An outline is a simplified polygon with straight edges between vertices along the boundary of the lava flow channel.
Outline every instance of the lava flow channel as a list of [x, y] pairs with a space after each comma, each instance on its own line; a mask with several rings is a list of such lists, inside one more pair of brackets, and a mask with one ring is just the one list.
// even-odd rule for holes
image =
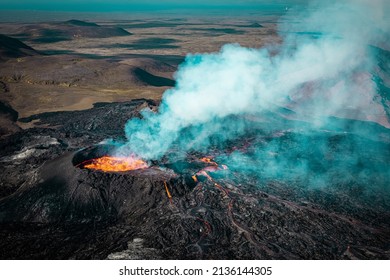
[[82, 168], [92, 169], [107, 172], [121, 172], [134, 170], [147, 168], [148, 164], [143, 160], [133, 156], [127, 157], [103, 156], [102, 157], [93, 159], [87, 161], [82, 163]]

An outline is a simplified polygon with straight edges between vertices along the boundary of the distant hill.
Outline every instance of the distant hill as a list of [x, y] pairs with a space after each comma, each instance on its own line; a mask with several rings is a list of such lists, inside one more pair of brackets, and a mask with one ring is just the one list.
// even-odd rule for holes
[[[44, 85], [50, 87], [91, 87], [114, 89], [125, 89], [148, 86], [157, 87], [170, 87], [175, 85], [175, 81], [171, 78], [177, 68], [169, 64], [154, 59], [140, 58], [130, 58], [119, 63], [104, 59], [93, 59], [81, 58], [76, 55], [48, 55], [43, 58], [40, 56], [33, 57], [26, 59], [21, 66], [15, 61], [11, 63], [4, 64], [0, 68], [0, 98], [2, 90], [9, 91], [7, 81], [28, 81], [28, 83], [22, 84], [28, 88], [37, 85]], [[23, 67], [22, 71], [15, 66]], [[24, 104], [25, 100], [20, 99], [20, 102]], [[58, 65], [65, 66], [67, 67], [58, 67]], [[15, 106], [15, 108], [20, 108], [20, 106]]]
[[98, 27], [99, 25], [95, 23], [82, 21], [73, 19], [65, 22], [63, 23], [66, 24], [77, 26], [93, 26]]
[[17, 58], [26, 56], [30, 56], [39, 54], [38, 52], [31, 47], [16, 39], [5, 35], [0, 34], [0, 60], [6, 60], [12, 58]]
[[132, 34], [122, 28], [114, 26], [102, 26], [92, 22], [87, 22], [73, 19], [71, 20], [59, 23], [50, 23], [52, 24], [44, 23], [26, 25], [19, 29], [15, 36], [27, 39], [37, 43], [51, 43], [70, 40], [77, 38], [106, 38], [120, 36], [128, 36]]
[[264, 26], [258, 23], [254, 23], [246, 26], [243, 27], [254, 28], [260, 28], [264, 27]]

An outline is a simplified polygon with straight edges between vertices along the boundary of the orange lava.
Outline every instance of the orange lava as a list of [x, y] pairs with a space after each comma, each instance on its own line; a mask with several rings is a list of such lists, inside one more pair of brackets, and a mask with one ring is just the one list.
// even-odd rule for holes
[[170, 200], [172, 199], [172, 196], [169, 190], [166, 182], [164, 180], [164, 184], [167, 195]]
[[140, 169], [147, 168], [148, 166], [146, 162], [138, 158], [132, 156], [130, 157], [122, 157], [106, 156], [101, 157], [87, 161], [83, 166], [85, 168], [99, 170], [106, 172], [121, 172]]
[[200, 162], [208, 163], [213, 165], [217, 165], [218, 164], [211, 159], [213, 158], [208, 157], [204, 157], [198, 160], [202, 161]]

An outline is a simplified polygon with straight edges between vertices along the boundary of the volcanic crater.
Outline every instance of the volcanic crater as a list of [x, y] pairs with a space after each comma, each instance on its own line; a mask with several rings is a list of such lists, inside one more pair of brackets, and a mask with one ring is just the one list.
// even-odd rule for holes
[[[212, 147], [205, 153], [190, 151], [184, 155], [173, 148], [159, 161], [141, 161], [141, 165], [121, 171], [90, 168], [89, 164], [105, 157], [115, 157], [115, 146], [104, 139], [124, 139], [123, 127], [127, 119], [139, 116], [142, 109], [155, 106], [155, 102], [140, 99], [129, 102], [97, 104], [94, 108], [82, 111], [49, 113], [33, 116], [26, 121], [37, 119], [35, 128], [13, 134], [0, 140], [1, 152], [0, 158], [2, 193], [0, 204], [0, 235], [1, 253], [4, 258], [43, 259], [103, 259], [163, 259], [256, 259], [265, 258], [288, 259], [318, 259], [389, 258], [389, 206], [385, 188], [370, 188], [370, 184], [381, 186], [387, 185], [386, 176], [380, 170], [388, 165], [390, 138], [386, 129], [363, 122], [359, 123], [381, 135], [381, 142], [363, 138], [353, 133], [337, 132], [338, 120], [334, 119], [332, 137], [329, 131], [305, 134], [300, 129], [285, 131], [286, 124], [305, 125], [300, 122], [286, 119], [279, 114], [269, 112], [267, 117], [273, 121], [266, 129], [264, 119], [260, 122], [251, 117], [253, 133], [227, 143], [225, 147]], [[296, 166], [306, 160], [315, 172], [334, 172], [327, 187], [309, 187], [305, 178], [280, 176], [257, 177], [251, 172], [239, 172], [228, 154], [233, 155], [237, 152], [250, 153], [253, 146], [271, 144], [275, 139], [282, 141], [284, 149], [275, 154], [264, 153], [262, 166], [269, 165], [272, 159], [285, 155], [294, 159]], [[336, 174], [340, 158], [348, 162], [356, 174], [347, 179]], [[362, 156], [366, 163], [351, 162], [349, 148], [357, 143], [366, 149]], [[329, 150], [317, 157], [313, 151], [321, 138], [327, 139]], [[302, 150], [298, 144], [302, 141], [313, 142], [312, 150]], [[378, 175], [362, 182], [362, 170]], [[295, 168], [285, 166], [293, 173]]]

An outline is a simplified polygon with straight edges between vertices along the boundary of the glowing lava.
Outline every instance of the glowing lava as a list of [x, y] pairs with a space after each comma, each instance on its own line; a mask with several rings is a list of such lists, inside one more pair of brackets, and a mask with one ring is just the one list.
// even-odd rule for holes
[[204, 157], [200, 159], [198, 159], [202, 162], [207, 163], [213, 165], [218, 165], [216, 162], [215, 163], [211, 157]]
[[127, 171], [147, 168], [148, 164], [143, 160], [133, 156], [127, 157], [103, 156], [102, 157], [94, 159], [89, 160], [83, 163], [83, 168], [93, 169], [102, 171], [107, 172], [122, 172]]
[[172, 199], [172, 196], [169, 190], [167, 183], [164, 181], [164, 184], [167, 195], [170, 200]]

